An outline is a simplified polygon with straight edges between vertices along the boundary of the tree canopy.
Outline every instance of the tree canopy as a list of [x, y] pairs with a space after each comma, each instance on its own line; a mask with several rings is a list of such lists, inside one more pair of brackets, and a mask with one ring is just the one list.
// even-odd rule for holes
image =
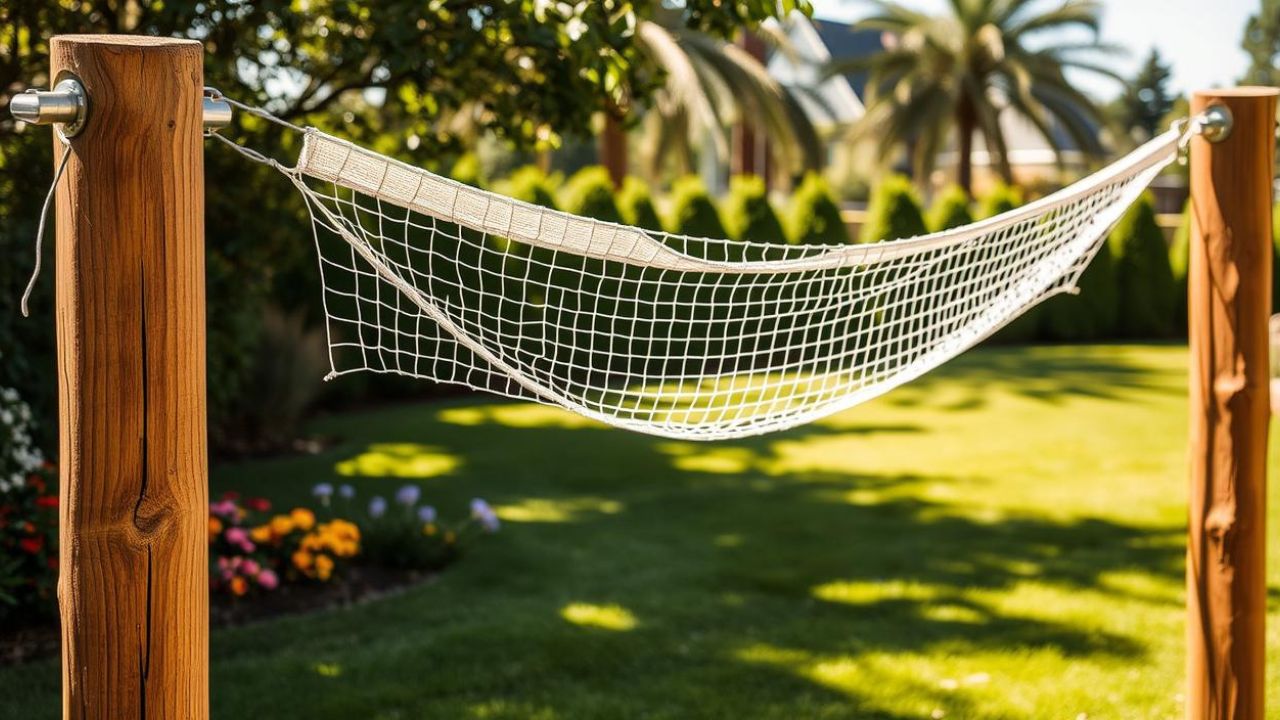
[[1137, 74], [1116, 101], [1115, 113], [1120, 126], [1137, 140], [1145, 141], [1165, 130], [1165, 119], [1172, 110], [1177, 99], [1168, 86], [1173, 73], [1171, 66], [1162, 58], [1157, 49], [1153, 47]]

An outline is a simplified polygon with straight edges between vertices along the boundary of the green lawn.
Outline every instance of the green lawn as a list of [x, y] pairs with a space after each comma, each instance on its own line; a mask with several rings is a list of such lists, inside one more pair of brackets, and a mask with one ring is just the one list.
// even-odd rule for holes
[[[1179, 718], [1183, 658], [1183, 556], [1185, 435], [1185, 350], [1171, 345], [980, 350], [887, 397], [809, 427], [774, 436], [717, 444], [677, 442], [609, 430], [553, 409], [485, 398], [393, 408], [324, 419], [313, 428], [345, 439], [323, 455], [217, 467], [214, 491], [235, 488], [285, 502], [303, 499], [313, 482], [350, 477], [364, 493], [390, 493], [408, 477], [420, 478], [427, 499], [455, 515], [477, 494], [499, 505], [505, 528], [429, 585], [354, 608], [213, 634], [213, 710], [217, 718], [930, 718]], [[0, 671], [0, 718], [58, 716], [56, 663]], [[1268, 718], [1280, 718], [1280, 563], [1272, 563]]]

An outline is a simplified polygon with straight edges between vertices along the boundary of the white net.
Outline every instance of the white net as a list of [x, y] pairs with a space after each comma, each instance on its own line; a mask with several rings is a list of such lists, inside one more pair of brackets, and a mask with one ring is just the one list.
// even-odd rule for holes
[[360, 370], [395, 373], [551, 403], [616, 426], [663, 436], [694, 439], [729, 438], [788, 428], [855, 405], [919, 376], [969, 348], [1052, 294], [1070, 290], [1120, 215], [1177, 152], [1180, 134], [1172, 130], [1092, 177], [1011, 213], [949, 232], [870, 245], [802, 246], [686, 237], [597, 221], [535, 206], [458, 183], [309, 129], [297, 167], [286, 172], [309, 201], [319, 252], [333, 376]]

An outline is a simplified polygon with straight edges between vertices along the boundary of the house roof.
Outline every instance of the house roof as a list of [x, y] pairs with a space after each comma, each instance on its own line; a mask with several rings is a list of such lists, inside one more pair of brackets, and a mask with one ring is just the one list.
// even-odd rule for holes
[[813, 22], [799, 13], [794, 13], [783, 25], [791, 43], [790, 51], [774, 51], [766, 64], [771, 76], [784, 86], [802, 91], [796, 93], [800, 103], [816, 126], [828, 126], [855, 121], [864, 115], [864, 107], [848, 78], [840, 75], [823, 78], [823, 70], [833, 57]]
[[[829, 53], [829, 57], [838, 60], [856, 59], [884, 51], [884, 45], [881, 33], [873, 30], [858, 30], [847, 24], [826, 20], [813, 20], [811, 24]], [[859, 98], [864, 98], [868, 74], [866, 70], [844, 75]]]

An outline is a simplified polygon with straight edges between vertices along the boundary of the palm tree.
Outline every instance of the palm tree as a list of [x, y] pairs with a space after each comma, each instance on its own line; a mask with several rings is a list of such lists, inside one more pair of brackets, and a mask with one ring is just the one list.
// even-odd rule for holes
[[[980, 132], [1006, 183], [1012, 181], [1005, 137], [998, 118], [1003, 110], [1023, 115], [1061, 158], [1062, 142], [1054, 127], [1061, 128], [1079, 150], [1093, 157], [1104, 151], [1095, 133], [1104, 121], [1096, 104], [1068, 82], [1063, 70], [1076, 69], [1123, 80], [1099, 61], [1102, 56], [1121, 52], [1118, 48], [1098, 42], [1099, 4], [1096, 0], [1067, 0], [1047, 10], [1036, 0], [950, 0], [949, 11], [935, 15], [913, 10], [891, 0], [865, 0], [877, 6], [874, 14], [854, 26], [886, 33], [886, 51], [864, 59], [832, 63], [829, 73], [869, 70], [866, 113], [853, 130], [854, 139], [874, 139], [878, 155], [885, 161], [901, 147], [908, 147], [917, 178], [931, 173], [937, 156], [955, 132], [958, 146], [958, 183], [967, 192], [972, 193], [972, 148], [975, 134]], [[1063, 39], [1062, 30], [1087, 30], [1093, 36], [1083, 42]]]
[[[650, 174], [657, 174], [663, 161], [673, 157], [682, 172], [694, 169], [694, 150], [708, 138], [723, 157], [729, 153], [729, 131], [733, 126], [746, 123], [769, 140], [770, 151], [781, 166], [796, 172], [819, 167], [823, 158], [821, 138], [802, 108], [795, 94], [775, 81], [756, 57], [743, 47], [685, 27], [679, 7], [658, 6], [652, 20], [641, 20], [636, 27], [636, 42], [648, 61], [663, 73], [663, 80], [646, 109], [644, 123]], [[625, 172], [625, 134], [620, 130], [625, 111], [613, 107], [605, 116], [605, 130], [601, 136], [601, 161], [610, 167], [611, 175], [619, 179]], [[766, 23], [754, 31], [786, 51], [786, 36], [778, 26]]]

